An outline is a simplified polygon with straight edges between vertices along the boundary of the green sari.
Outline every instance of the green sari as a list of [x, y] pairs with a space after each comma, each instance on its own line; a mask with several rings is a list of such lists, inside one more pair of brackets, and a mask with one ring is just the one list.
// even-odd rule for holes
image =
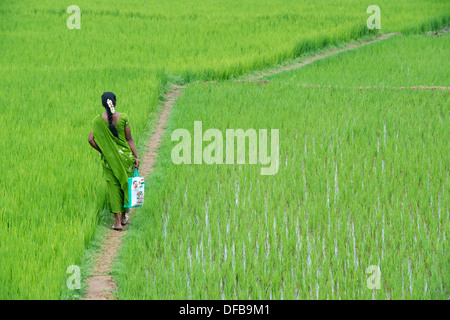
[[128, 203], [128, 178], [133, 175], [134, 169], [135, 158], [126, 140], [125, 128], [129, 126], [127, 113], [120, 113], [116, 126], [119, 138], [116, 138], [109, 129], [109, 123], [105, 121], [101, 115], [97, 115], [92, 122], [92, 133], [96, 143], [102, 152], [101, 159], [103, 170], [103, 175], [107, 185], [107, 197], [109, 210], [113, 213], [122, 213], [128, 209], [123, 206]]

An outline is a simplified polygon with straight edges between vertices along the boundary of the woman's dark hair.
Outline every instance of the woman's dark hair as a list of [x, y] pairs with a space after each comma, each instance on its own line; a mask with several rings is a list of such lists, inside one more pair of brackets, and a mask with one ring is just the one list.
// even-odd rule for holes
[[116, 105], [116, 97], [114, 93], [110, 92], [104, 92], [101, 98], [102, 98], [102, 104], [105, 108], [108, 116], [110, 130], [116, 138], [119, 138], [118, 133], [116, 127], [112, 124], [113, 120], [113, 115], [109, 106], [108, 105], [107, 101], [108, 99], [112, 101], [114, 108]]

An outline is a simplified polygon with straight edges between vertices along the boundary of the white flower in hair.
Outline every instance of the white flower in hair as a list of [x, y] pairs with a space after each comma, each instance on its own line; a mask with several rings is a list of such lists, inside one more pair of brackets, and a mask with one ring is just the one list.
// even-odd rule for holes
[[112, 114], [116, 113], [115, 112], [115, 109], [112, 101], [113, 100], [107, 99], [107, 103], [109, 107]]

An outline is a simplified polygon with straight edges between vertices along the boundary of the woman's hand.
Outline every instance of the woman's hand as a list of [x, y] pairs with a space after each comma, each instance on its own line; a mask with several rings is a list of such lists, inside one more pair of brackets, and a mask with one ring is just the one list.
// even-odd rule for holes
[[139, 160], [137, 157], [135, 160], [135, 168], [139, 170]]

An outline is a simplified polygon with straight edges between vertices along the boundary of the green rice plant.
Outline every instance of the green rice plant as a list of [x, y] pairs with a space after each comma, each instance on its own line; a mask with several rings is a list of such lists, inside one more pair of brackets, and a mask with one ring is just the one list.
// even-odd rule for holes
[[[119, 285], [119, 298], [126, 299], [249, 299], [448, 299], [448, 196], [446, 190], [449, 175], [448, 158], [449, 94], [444, 91], [359, 90], [336, 88], [304, 88], [287, 81], [274, 80], [268, 84], [245, 83], [199, 84], [189, 85], [174, 107], [155, 169], [148, 182], [147, 204], [136, 217], [120, 252], [120, 259], [129, 262], [114, 271]], [[193, 134], [193, 121], [202, 121], [203, 129], [216, 128], [224, 132], [228, 128], [278, 128], [280, 132], [280, 165], [278, 173], [272, 176], [260, 176], [259, 165], [175, 165], [170, 161], [172, 148], [176, 145], [169, 137], [176, 128], [185, 128]], [[149, 288], [139, 280], [135, 282], [130, 278], [141, 279], [143, 265], [163, 270], [169, 274], [160, 284], [152, 283]], [[369, 275], [366, 271], [373, 264], [381, 269], [381, 289], [374, 290], [367, 287]], [[329, 59], [321, 67], [333, 70], [341, 60]], [[197, 247], [203, 247], [207, 263], [196, 257]], [[409, 45], [423, 40], [414, 38], [401, 43]], [[421, 70], [423, 79], [431, 79], [424, 66]], [[171, 278], [182, 277], [176, 284]], [[129, 243], [128, 237], [140, 239]], [[162, 274], [154, 273], [155, 278], [161, 278]], [[163, 245], [164, 255], [158, 248]], [[367, 62], [358, 56], [357, 61]], [[354, 53], [364, 54], [363, 50]]]
[[[265, 79], [281, 81], [297, 85], [315, 85], [322, 86], [335, 85], [345, 87], [364, 87], [368, 86], [375, 87], [385, 86], [390, 87], [437, 86], [450, 87], [450, 71], [448, 58], [449, 52], [450, 37], [448, 33], [440, 36], [431, 35], [401, 36], [394, 37], [384, 40], [380, 43], [372, 43], [349, 51], [345, 51], [318, 61], [299, 69], [295, 69], [285, 72], [265, 77]], [[356, 71], [354, 65], [358, 65], [358, 69]]]

